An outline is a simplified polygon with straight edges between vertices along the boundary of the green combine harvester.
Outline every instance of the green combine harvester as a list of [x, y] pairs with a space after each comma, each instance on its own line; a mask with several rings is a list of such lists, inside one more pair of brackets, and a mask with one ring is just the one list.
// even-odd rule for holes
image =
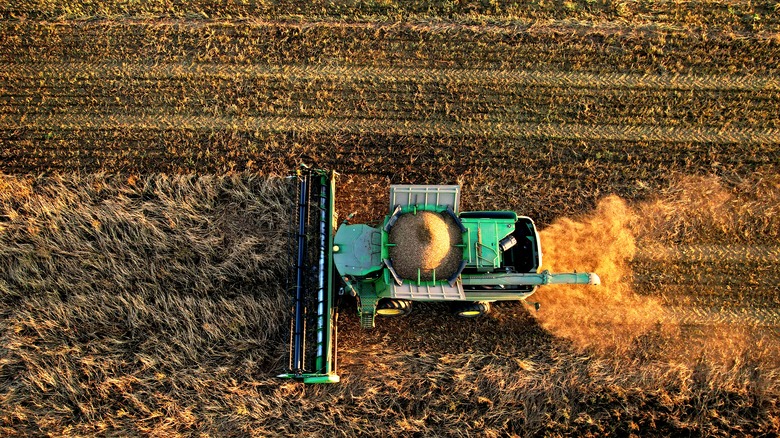
[[293, 297], [289, 373], [278, 376], [310, 383], [334, 383], [340, 381], [337, 373], [338, 301], [348, 294], [357, 299], [361, 326], [366, 329], [374, 328], [376, 316], [396, 316], [408, 314], [414, 301], [450, 302], [456, 315], [467, 318], [482, 316], [490, 311], [490, 302], [527, 299], [542, 284], [601, 284], [596, 273], [562, 273], [538, 272], [543, 260], [538, 233], [532, 220], [510, 211], [460, 212], [460, 187], [456, 185], [391, 185], [388, 213], [378, 227], [361, 224], [349, 224], [347, 219], [337, 228], [334, 204], [335, 194], [335, 172], [304, 168], [297, 172], [297, 222], [291, 236], [292, 255], [289, 290]]

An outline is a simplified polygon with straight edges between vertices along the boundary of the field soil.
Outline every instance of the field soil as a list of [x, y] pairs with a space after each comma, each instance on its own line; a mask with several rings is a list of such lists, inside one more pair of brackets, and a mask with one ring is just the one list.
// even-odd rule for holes
[[[774, 436], [780, 433], [780, 8], [777, 2], [712, 1], [415, 2], [263, 2], [219, 1], [83, 2], [0, 0], [0, 435], [52, 435], [263, 436], [286, 435], [607, 435]], [[339, 364], [342, 384], [310, 387], [273, 378], [285, 370], [289, 299], [283, 291], [292, 201], [285, 177], [302, 162], [338, 172], [337, 208], [341, 217], [356, 211], [355, 222], [375, 222], [388, 212], [388, 187], [392, 183], [461, 184], [463, 210], [513, 210], [533, 218], [541, 231], [545, 269], [597, 271], [604, 282], [600, 288], [544, 287], [528, 300], [541, 303], [540, 311], [522, 303], [500, 303], [482, 320], [459, 321], [441, 304], [419, 304], [408, 318], [378, 318], [376, 330], [362, 330], [353, 304], [347, 303], [340, 319]]]

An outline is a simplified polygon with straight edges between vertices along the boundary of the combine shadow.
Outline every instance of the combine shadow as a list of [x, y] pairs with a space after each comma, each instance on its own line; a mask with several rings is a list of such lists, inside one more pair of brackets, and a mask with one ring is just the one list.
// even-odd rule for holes
[[510, 355], [522, 358], [548, 353], [554, 348], [555, 343], [560, 341], [539, 325], [538, 321], [532, 316], [527, 305], [520, 302], [509, 302], [495, 303], [490, 314], [476, 319], [466, 319], [454, 316], [447, 304], [415, 302], [412, 314], [402, 317], [377, 317], [375, 329], [361, 329], [354, 305], [343, 306], [340, 313], [339, 332], [339, 347], [341, 351], [360, 350], [367, 345], [375, 346], [380, 345], [386, 352], [419, 352], [427, 354], [457, 354], [464, 353], [498, 355]]

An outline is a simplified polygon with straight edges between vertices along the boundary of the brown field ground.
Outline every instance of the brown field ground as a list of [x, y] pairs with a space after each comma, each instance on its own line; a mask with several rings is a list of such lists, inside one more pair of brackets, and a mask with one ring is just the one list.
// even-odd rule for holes
[[[413, 1], [308, 2], [222, 0], [72, 3], [55, 0], [0, 0], [0, 435], [201, 435], [452, 435], [456, 436], [597, 435], [777, 436], [780, 432], [780, 5], [777, 1], [536, 0], [527, 2]], [[534, 218], [541, 230], [547, 268], [597, 271], [604, 281], [601, 288], [546, 288], [531, 297], [543, 305], [538, 313], [521, 304], [501, 304], [485, 319], [462, 322], [437, 305], [420, 305], [408, 318], [379, 320], [375, 331], [362, 331], [352, 311], [340, 318], [340, 385], [307, 387], [273, 378], [286, 367], [287, 303], [282, 284], [290, 199], [283, 177], [302, 161], [339, 172], [338, 211], [357, 211], [356, 221], [375, 221], [385, 212], [389, 183], [461, 183], [465, 209], [511, 209]]]

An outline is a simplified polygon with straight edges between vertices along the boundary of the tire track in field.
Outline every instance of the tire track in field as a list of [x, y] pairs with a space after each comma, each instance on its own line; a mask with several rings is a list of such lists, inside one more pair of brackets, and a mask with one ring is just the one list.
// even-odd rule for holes
[[0, 59], [11, 63], [34, 62], [89, 61], [97, 64], [112, 60], [118, 63], [167, 63], [173, 61], [208, 62], [222, 64], [245, 64], [249, 63], [282, 64], [372, 65], [378, 67], [469, 67], [476, 68], [574, 70], [598, 73], [606, 72], [651, 73], [666, 72], [708, 74], [728, 74], [735, 73], [776, 76], [776, 35], [771, 32], [741, 32], [687, 28], [675, 30], [646, 24], [638, 27], [629, 26], [624, 21], [603, 23], [549, 22], [496, 28], [482, 25], [465, 28], [457, 26], [453, 29], [435, 23], [415, 25], [407, 23], [355, 25], [335, 21], [291, 23], [287, 19], [281, 22], [173, 20], [96, 20], [74, 24], [70, 22], [39, 23], [22, 21], [10, 23], [3, 34], [8, 43], [0, 46]]
[[780, 327], [780, 309], [752, 306], [721, 308], [694, 306], [666, 306], [660, 322], [687, 325], [701, 325], [705, 326], [722, 325], [734, 325], [756, 327]]
[[117, 78], [154, 79], [186, 79], [194, 77], [210, 77], [222, 79], [266, 79], [310, 81], [315, 80], [342, 81], [364, 81], [384, 83], [402, 81], [420, 83], [503, 83], [520, 86], [589, 88], [596, 89], [690, 90], [747, 91], [780, 90], [780, 78], [749, 75], [661, 75], [618, 73], [599, 73], [552, 71], [459, 69], [350, 67], [328, 66], [298, 66], [187, 64], [159, 64], [151, 65], [110, 63], [106, 64], [80, 63], [42, 64], [22, 64], [0, 63], [0, 79], [19, 79], [40, 80], [42, 74], [49, 78], [65, 77], [74, 79]]
[[[750, 266], [760, 266], [771, 275], [772, 267], [780, 264], [780, 247], [771, 245], [735, 245], [692, 244], [672, 246], [655, 245], [642, 247], [633, 260], [651, 264], [633, 278], [642, 284], [641, 289], [649, 289], [651, 295], [659, 297], [664, 304], [661, 323], [708, 326], [729, 325], [776, 328], [780, 327], [780, 311], [776, 299], [776, 283], [770, 278], [757, 277], [749, 274]], [[681, 274], [675, 265], [687, 266], [681, 271], [689, 274]]]
[[206, 73], [172, 77], [109, 76], [85, 70], [79, 73], [36, 74], [6, 77], [6, 93], [0, 96], [0, 113], [21, 115], [65, 113], [143, 115], [168, 113], [195, 116], [222, 116], [367, 118], [401, 120], [472, 120], [500, 122], [565, 123], [573, 122], [607, 125], [707, 126], [715, 128], [726, 125], [756, 129], [780, 127], [774, 103], [780, 96], [780, 90], [739, 91], [642, 89], [555, 87], [519, 85], [501, 81], [458, 82], [405, 80], [394, 77], [383, 77], [379, 80], [365, 80], [334, 76], [301, 77], [296, 75], [258, 78], [224, 75], [217, 78]]
[[[497, 10], [491, 4], [447, 3], [429, 2], [425, 8], [418, 2], [401, 2], [391, 8], [393, 15], [404, 16], [408, 23], [388, 23], [387, 9], [370, 2], [350, 4], [349, 9], [334, 1], [327, 4], [316, 2], [232, 2], [227, 10], [214, 5], [226, 6], [224, 2], [187, 2], [197, 6], [209, 20], [189, 20], [188, 25], [192, 27], [204, 27], [229, 23], [239, 16], [256, 25], [269, 25], [303, 29], [314, 25], [335, 28], [358, 28], [377, 29], [395, 27], [432, 29], [441, 32], [477, 29], [485, 29], [495, 33], [509, 33], [518, 28], [533, 30], [564, 25], [597, 28], [604, 31], [617, 31], [630, 25], [651, 32], [682, 29], [693, 24], [717, 28], [725, 27], [736, 33], [744, 26], [746, 20], [732, 8], [753, 7], [754, 3], [746, 0], [705, 1], [674, 2], [664, 1], [623, 4], [619, 8], [610, 3], [589, 2], [586, 8], [574, 3], [564, 8], [558, 3], [541, 3], [519, 9], [510, 7]], [[73, 20], [94, 19], [98, 17], [117, 17], [160, 24], [178, 24], [185, 20], [170, 17], [193, 14], [179, 2], [153, 2], [128, 5], [126, 1], [73, 4], [66, 14]], [[0, 5], [0, 16], [24, 16], [26, 21], [57, 20], [52, 22], [61, 23], [65, 13], [55, 3], [50, 5], [43, 2], [26, 7], [9, 2]], [[771, 14], [771, 4], [767, 3], [765, 11], [758, 7], [755, 20], [762, 22], [767, 30], [775, 29], [777, 18]], [[296, 13], [294, 21], [289, 18], [289, 13], [294, 8]], [[340, 17], [342, 21], [333, 21], [333, 17]]]
[[740, 263], [750, 261], [765, 264], [780, 264], [780, 247], [768, 245], [725, 245], [703, 244], [693, 244], [691, 245], [680, 245], [672, 247], [657, 245], [642, 248], [635, 258], [663, 261], [667, 263], [676, 261], [697, 262], [707, 262]]
[[0, 130], [11, 132], [22, 129], [78, 131], [91, 130], [204, 130], [214, 130], [317, 133], [381, 133], [389, 135], [434, 136], [477, 136], [489, 138], [532, 138], [623, 141], [678, 142], [725, 144], [739, 143], [758, 144], [780, 144], [780, 129], [725, 128], [604, 125], [591, 125], [575, 123], [555, 124], [496, 122], [463, 122], [380, 119], [358, 119], [320, 118], [314, 119], [286, 117], [247, 117], [158, 115], [128, 116], [83, 116], [71, 114], [56, 115], [7, 116], [0, 119]]

